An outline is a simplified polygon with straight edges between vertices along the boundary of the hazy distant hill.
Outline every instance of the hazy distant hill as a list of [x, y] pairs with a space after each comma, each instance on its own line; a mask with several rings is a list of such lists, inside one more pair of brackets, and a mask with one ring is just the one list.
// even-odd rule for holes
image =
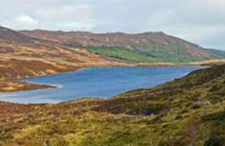
[[161, 62], [180, 63], [188, 63], [196, 61], [203, 61], [213, 59], [220, 59], [225, 58], [225, 52], [217, 50], [213, 50], [205, 49], [197, 45], [187, 41], [168, 35], [162, 32], [152, 32], [136, 34], [117, 33], [113, 33], [97, 34], [86, 32], [73, 32], [53, 31], [49, 31], [37, 30], [35, 31], [22, 31], [22, 33], [33, 37], [54, 41], [60, 43], [64, 45], [76, 47], [85, 47], [91, 52], [104, 56], [119, 59], [130, 62], [149, 63]]
[[22, 34], [21, 33], [11, 29], [3, 27], [0, 26], [0, 40], [4, 40], [10, 42], [10, 41], [14, 42], [27, 43], [34, 43], [42, 40], [35, 38]]

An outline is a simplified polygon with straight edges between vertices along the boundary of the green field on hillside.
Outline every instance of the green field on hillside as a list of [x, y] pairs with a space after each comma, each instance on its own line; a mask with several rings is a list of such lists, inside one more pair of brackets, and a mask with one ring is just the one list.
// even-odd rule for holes
[[152, 63], [157, 62], [157, 59], [153, 58], [149, 56], [143, 55], [145, 54], [140, 54], [127, 49], [122, 48], [110, 47], [90, 47], [86, 49], [90, 50], [88, 51], [107, 57], [109, 57], [126, 61], [130, 62], [141, 63]]
[[192, 54], [188, 54], [183, 46], [170, 45], [165, 48], [157, 46], [158, 45], [152, 45], [150, 46], [139, 46], [142, 48], [133, 50], [129, 49], [114, 47], [89, 47], [87, 48], [90, 52], [101, 55], [105, 57], [108, 57], [118, 59], [129, 62], [130, 63], [161, 63], [159, 62], [168, 63], [189, 63], [199, 61], [203, 61], [208, 60], [211, 58], [223, 58], [225, 55], [225, 53], [221, 51], [221, 54], [216, 51], [208, 50], [210, 56], [207, 57], [203, 56], [197, 56], [199, 55], [193, 56]]

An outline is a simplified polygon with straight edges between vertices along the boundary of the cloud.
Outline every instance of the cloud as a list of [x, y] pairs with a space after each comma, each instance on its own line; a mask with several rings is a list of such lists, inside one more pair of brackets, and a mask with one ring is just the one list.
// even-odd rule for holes
[[[214, 48], [225, 49], [225, 8], [225, 0], [188, 0], [184, 1], [178, 0], [143, 0], [139, 1], [135, 0], [109, 0], [105, 1], [99, 0], [8, 0], [1, 3], [0, 8], [1, 9], [0, 16], [0, 25], [4, 25], [16, 29], [39, 29], [62, 30], [81, 30], [97, 32], [115, 32], [120, 31], [134, 33], [148, 31], [163, 31], [165, 32], [199, 44], [205, 47]], [[12, 5], [12, 3], [16, 3], [18, 5]]]
[[94, 13], [91, 6], [83, 4], [79, 4], [74, 6], [68, 5], [64, 5], [54, 6], [58, 8], [51, 8], [47, 10], [45, 9], [40, 9], [36, 11], [36, 16], [44, 22], [48, 22], [46, 26], [46, 24], [42, 27], [45, 29], [58, 30], [60, 29], [65, 30], [79, 30], [90, 31], [96, 26], [94, 25], [98, 23], [98, 20], [95, 18]]
[[71, 30], [75, 31], [75, 30], [79, 31], [80, 30], [84, 31], [88, 31], [92, 30], [95, 26], [95, 24], [91, 22], [81, 22], [77, 21], [79, 22], [71, 22], [59, 23], [57, 27], [59, 30], [60, 28], [66, 30]]
[[39, 24], [38, 21], [30, 16], [26, 15], [22, 15], [22, 16], [17, 17], [15, 20], [16, 23], [20, 25], [24, 25], [30, 27], [35, 27]]

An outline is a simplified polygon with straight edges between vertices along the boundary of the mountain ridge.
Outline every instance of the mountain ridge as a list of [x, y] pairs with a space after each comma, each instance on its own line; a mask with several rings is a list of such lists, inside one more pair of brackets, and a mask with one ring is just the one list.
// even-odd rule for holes
[[[105, 57], [114, 58], [133, 63], [155, 63], [159, 62], [180, 63], [187, 63], [199, 61], [204, 61], [212, 59], [225, 59], [225, 52], [220, 50], [215, 50], [207, 49], [203, 48], [198, 45], [182, 39], [166, 34], [162, 32], [154, 32], [136, 33], [132, 34], [119, 32], [111, 33], [104, 33], [78, 32], [73, 31], [69, 32], [59, 31], [51, 31], [37, 30], [35, 31], [21, 31], [21, 33], [34, 37], [38, 38], [42, 38], [57, 42], [66, 45], [70, 46], [83, 47], [91, 52]], [[138, 58], [137, 60], [133, 60], [134, 57]]]

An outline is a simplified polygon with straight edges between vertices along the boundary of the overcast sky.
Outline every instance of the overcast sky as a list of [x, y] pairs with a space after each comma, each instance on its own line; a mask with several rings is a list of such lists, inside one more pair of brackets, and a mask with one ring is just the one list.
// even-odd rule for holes
[[163, 31], [166, 33], [177, 36], [196, 43], [204, 47], [221, 49], [225, 50], [225, 0], [1, 0], [0, 11], [0, 25], [18, 30], [25, 29], [41, 29], [75, 31], [79, 30], [81, 31], [104, 32], [127, 32], [131, 33], [151, 31]]

